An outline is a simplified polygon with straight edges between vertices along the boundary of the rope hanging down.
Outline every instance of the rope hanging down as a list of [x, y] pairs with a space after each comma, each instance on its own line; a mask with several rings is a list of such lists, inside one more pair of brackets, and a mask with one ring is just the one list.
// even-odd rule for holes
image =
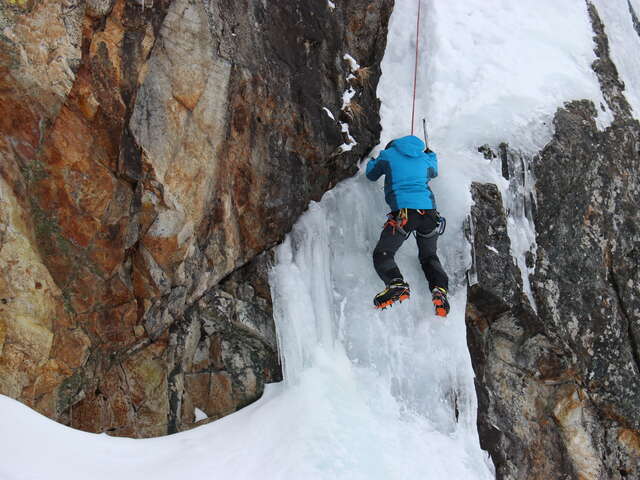
[[420, 20], [421, 0], [418, 0], [418, 9], [416, 27], [416, 50], [415, 54], [414, 75], [413, 95], [412, 106], [411, 132], [412, 136], [414, 132], [415, 107], [415, 105], [417, 82], [417, 76], [419, 53], [419, 40]]

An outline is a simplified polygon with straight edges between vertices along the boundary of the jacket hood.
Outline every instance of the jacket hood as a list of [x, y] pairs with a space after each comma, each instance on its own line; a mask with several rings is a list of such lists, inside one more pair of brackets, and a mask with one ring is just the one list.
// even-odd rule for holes
[[411, 135], [409, 136], [402, 137], [393, 141], [393, 148], [397, 149], [401, 153], [408, 156], [413, 157], [417, 157], [423, 154], [425, 147], [424, 141], [415, 136]]

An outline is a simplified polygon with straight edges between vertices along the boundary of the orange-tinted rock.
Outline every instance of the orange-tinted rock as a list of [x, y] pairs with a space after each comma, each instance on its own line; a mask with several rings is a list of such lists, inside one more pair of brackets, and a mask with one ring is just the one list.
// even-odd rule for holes
[[91, 344], [89, 337], [85, 334], [83, 330], [79, 328], [72, 329], [58, 329], [54, 337], [51, 354], [52, 358], [55, 358], [57, 362], [61, 362], [69, 369], [74, 369], [83, 365], [88, 357]]
[[74, 275], [66, 286], [66, 288], [69, 292], [70, 304], [73, 309], [76, 313], [84, 313], [90, 311], [94, 305], [95, 290], [104, 288], [104, 283], [102, 279], [88, 267], [81, 266], [75, 270]]
[[[260, 396], [265, 383], [279, 378], [270, 312], [251, 308], [228, 292], [223, 315], [214, 315], [215, 305], [207, 302], [195, 316], [187, 313], [224, 278], [243, 265], [262, 264], [251, 258], [279, 241], [311, 198], [318, 198], [327, 187], [354, 171], [357, 159], [373, 145], [377, 121], [375, 101], [357, 147], [334, 169], [327, 168], [330, 153], [342, 140], [337, 125], [327, 123], [317, 104], [340, 105], [345, 73], [337, 61], [346, 47], [353, 55], [381, 60], [385, 30], [371, 24], [372, 38], [346, 39], [344, 18], [311, 1], [302, 21], [287, 9], [278, 10], [276, 23], [261, 3], [248, 14], [241, 4], [204, 4], [187, 0], [158, 0], [151, 6], [125, 0], [86, 0], [74, 8], [54, 0], [15, 2], [15, 8], [3, 9], [3, 33], [0, 37], [0, 320], [0, 391], [77, 428], [120, 435], [152, 436], [180, 430], [193, 423], [194, 400], [215, 419]], [[289, 47], [308, 34], [325, 35], [324, 27], [332, 26], [331, 42], [316, 58]], [[386, 0], [369, 14], [386, 24], [390, 2]], [[208, 377], [206, 388], [184, 378], [184, 373]], [[244, 277], [243, 282], [262, 282], [267, 270]], [[344, 15], [362, 17], [361, 9], [351, 7]], [[375, 84], [359, 93], [375, 98]], [[268, 304], [269, 288], [263, 289], [260, 305]], [[262, 328], [240, 330], [241, 322]]]
[[220, 336], [216, 335], [211, 337], [210, 358], [211, 364], [213, 369], [219, 370], [223, 368], [224, 364], [222, 358], [222, 340]]
[[640, 435], [638, 432], [628, 429], [622, 429], [618, 437], [619, 441], [628, 449], [630, 456], [637, 458], [640, 458]]
[[[94, 400], [88, 403], [100, 402], [103, 407], [104, 420], [99, 427], [103, 431], [107, 431], [119, 433], [121, 429], [134, 425], [135, 413], [130, 401], [127, 382], [121, 365], [113, 363], [101, 377], [93, 393], [95, 395]], [[83, 419], [80, 417], [76, 417], [76, 427], [85, 429], [86, 427], [79, 423]], [[76, 406], [73, 411], [77, 411]]]
[[119, 224], [111, 225], [103, 225], [93, 238], [88, 257], [93, 264], [105, 275], [112, 275], [123, 262], [126, 254], [124, 247], [124, 239], [129, 222], [129, 219], [123, 219]]
[[94, 432], [99, 432], [103, 431], [104, 425], [109, 425], [109, 413], [106, 407], [104, 398], [99, 395], [95, 395], [92, 391], [72, 407], [70, 413], [70, 423], [72, 427]]
[[133, 355], [125, 360], [122, 365], [129, 387], [133, 403], [137, 409], [146, 402], [155, 400], [155, 391], [166, 391], [166, 365], [163, 361], [161, 355], [164, 351], [164, 346], [158, 343]]
[[51, 359], [42, 367], [42, 373], [37, 378], [33, 385], [32, 392], [34, 403], [38, 402], [44, 395], [53, 393], [63, 379], [67, 377], [71, 374], [70, 366], [62, 364], [59, 361]]
[[116, 307], [122, 304], [134, 301], [133, 293], [130, 287], [124, 283], [120, 275], [116, 272], [109, 280], [105, 281], [104, 288], [96, 292], [96, 304], [106, 308]]
[[64, 317], [65, 313], [61, 306], [63, 300], [58, 289], [46, 268], [39, 253], [31, 242], [32, 237], [28, 217], [4, 179], [0, 177], [0, 250], [0, 391], [11, 396], [19, 398], [25, 388], [33, 387], [37, 377], [41, 375], [47, 361], [50, 357], [54, 335], [54, 318]]
[[207, 372], [200, 373], [185, 375], [185, 388], [189, 393], [189, 400], [192, 407], [204, 410], [208, 407], [209, 401], [209, 395], [211, 378], [211, 374]]
[[[4, 345], [6, 337], [7, 329], [5, 317], [1, 314], [4, 312], [4, 307], [0, 306], [0, 357], [2, 354], [2, 349]], [[0, 300], [0, 305], [3, 305], [8, 301], [4, 298]]]
[[96, 432], [112, 431], [128, 425], [133, 425], [134, 419], [134, 411], [128, 399], [128, 394], [120, 365], [115, 365], [102, 375], [100, 382], [89, 389], [83, 398], [76, 402], [69, 408], [69, 422], [72, 427], [84, 430]]
[[205, 410], [204, 411], [211, 417], [221, 417], [236, 410], [237, 407], [233, 397], [233, 393], [232, 389], [231, 380], [227, 374], [221, 373], [216, 373], [211, 375], [209, 395], [209, 400]]
[[198, 408], [203, 411], [210, 417], [219, 418], [236, 410], [236, 404], [233, 397], [231, 381], [228, 375], [224, 373], [200, 373], [185, 376], [185, 387], [189, 393], [190, 401], [194, 408]]

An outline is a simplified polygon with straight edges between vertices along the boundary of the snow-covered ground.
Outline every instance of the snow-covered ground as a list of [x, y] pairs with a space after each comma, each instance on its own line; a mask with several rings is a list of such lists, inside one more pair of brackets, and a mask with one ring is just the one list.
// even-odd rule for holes
[[[440, 241], [441, 258], [451, 277], [452, 312], [446, 320], [434, 316], [426, 285], [417, 261], [415, 242], [410, 238], [396, 257], [413, 290], [411, 300], [381, 313], [373, 310], [370, 299], [382, 286], [371, 265], [371, 254], [387, 212], [380, 183], [371, 183], [361, 174], [342, 183], [309, 208], [281, 247], [271, 277], [279, 341], [284, 363], [285, 382], [269, 386], [262, 400], [213, 424], [169, 437], [146, 440], [121, 439], [79, 432], [59, 425], [0, 395], [0, 479], [25, 480], [218, 478], [223, 479], [488, 479], [493, 478], [491, 462], [479, 446], [475, 424], [476, 403], [471, 366], [465, 340], [464, 313], [466, 290], [464, 275], [471, 258], [461, 228], [471, 203], [468, 186], [475, 180], [498, 183], [505, 192], [508, 186], [499, 174], [499, 166], [478, 154], [477, 146], [505, 141], [524, 152], [534, 152], [549, 139], [552, 114], [567, 100], [586, 98], [605, 104], [590, 65], [594, 59], [591, 29], [584, 0], [517, 2], [510, 0], [423, 0], [423, 8], [416, 133], [421, 136], [421, 116], [428, 118], [431, 145], [440, 157], [440, 176], [431, 185], [449, 227]], [[396, 0], [378, 93], [382, 101], [383, 145], [394, 137], [410, 134], [416, 0]], [[636, 112], [640, 111], [638, 43], [626, 0], [597, 0], [606, 27], [610, 29], [612, 54], [620, 63], [622, 79], [635, 85], [630, 101]], [[525, 219], [515, 217], [510, 226], [517, 256], [532, 236], [517, 234], [528, 227]], [[605, 110], [598, 121], [604, 127], [612, 118]]]

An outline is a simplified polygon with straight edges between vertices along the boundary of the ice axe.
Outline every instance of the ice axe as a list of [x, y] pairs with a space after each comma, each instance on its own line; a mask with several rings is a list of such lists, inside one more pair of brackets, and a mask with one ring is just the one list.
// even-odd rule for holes
[[425, 147], [427, 149], [429, 149], [428, 144], [428, 139], [426, 123], [426, 119], [424, 117], [422, 120], [423, 124], [423, 128]]

